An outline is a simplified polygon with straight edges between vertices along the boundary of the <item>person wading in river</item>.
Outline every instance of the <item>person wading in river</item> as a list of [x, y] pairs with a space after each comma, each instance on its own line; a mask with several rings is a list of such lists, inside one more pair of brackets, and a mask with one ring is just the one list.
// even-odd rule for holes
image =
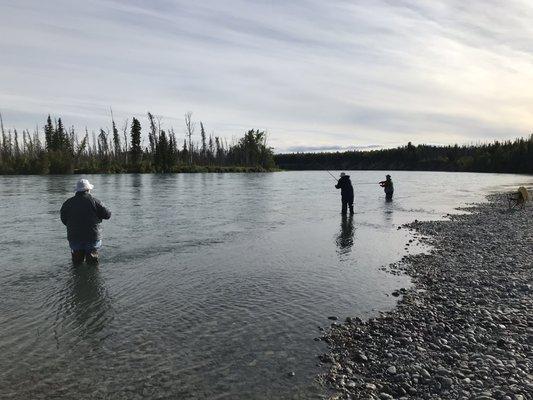
[[60, 212], [61, 221], [67, 228], [67, 236], [72, 253], [72, 260], [74, 264], [82, 263], [85, 259], [87, 263], [94, 264], [98, 263], [98, 250], [101, 246], [101, 233], [100, 224], [103, 219], [109, 219], [112, 213], [97, 199], [93, 197], [90, 193], [94, 186], [86, 179], [81, 179], [76, 183], [75, 195], [63, 203]]
[[386, 175], [386, 180], [384, 181], [379, 182], [380, 186], [384, 188], [384, 191], [386, 195], [386, 200], [392, 200], [394, 189], [393, 183], [390, 175]]
[[340, 174], [340, 178], [335, 186], [337, 189], [341, 189], [342, 210], [342, 214], [346, 214], [348, 206], [350, 210], [350, 214], [354, 214], [353, 204], [354, 198], [354, 193], [352, 184], [349, 176], [343, 172]]

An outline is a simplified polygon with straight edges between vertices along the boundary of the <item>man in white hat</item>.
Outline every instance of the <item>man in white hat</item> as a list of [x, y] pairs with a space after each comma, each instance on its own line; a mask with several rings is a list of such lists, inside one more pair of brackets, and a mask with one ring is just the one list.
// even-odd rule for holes
[[109, 219], [112, 213], [97, 199], [90, 194], [90, 190], [94, 187], [87, 179], [81, 179], [76, 183], [75, 195], [63, 203], [60, 213], [62, 223], [67, 226], [67, 236], [72, 253], [72, 259], [74, 264], [82, 263], [84, 259], [89, 263], [96, 264], [98, 261], [98, 248], [101, 247], [101, 235], [100, 224], [103, 219]]

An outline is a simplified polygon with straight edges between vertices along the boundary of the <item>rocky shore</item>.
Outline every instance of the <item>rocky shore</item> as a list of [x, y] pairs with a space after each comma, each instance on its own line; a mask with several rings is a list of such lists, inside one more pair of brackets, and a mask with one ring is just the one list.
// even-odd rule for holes
[[320, 339], [329, 345], [330, 352], [318, 357], [328, 371], [320, 378], [332, 392], [331, 399], [466, 399], [487, 400], [491, 399], [524, 400], [533, 399], [533, 210], [530, 202], [523, 210], [508, 211], [505, 194], [489, 196], [489, 202], [471, 207], [468, 214], [450, 216], [449, 221], [415, 222], [404, 227], [423, 235], [423, 240], [433, 246], [428, 254], [410, 255], [390, 267], [391, 272], [403, 271], [412, 277], [414, 286], [392, 293], [399, 297], [398, 307], [369, 321], [349, 317], [344, 324], [333, 323]]

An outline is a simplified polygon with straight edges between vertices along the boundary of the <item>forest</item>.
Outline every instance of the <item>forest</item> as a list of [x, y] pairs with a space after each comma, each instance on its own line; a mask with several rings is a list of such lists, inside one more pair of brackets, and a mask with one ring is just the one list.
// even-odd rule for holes
[[409, 170], [454, 171], [512, 173], [533, 174], [533, 134], [527, 139], [520, 138], [513, 141], [495, 141], [491, 143], [475, 145], [452, 146], [414, 145], [410, 142], [405, 146], [389, 149], [365, 151], [353, 151], [321, 153], [303, 153], [277, 154], [274, 159], [281, 169], [292, 170]]
[[[267, 135], [264, 131], [250, 130], [237, 140], [233, 140], [230, 144], [220, 136], [207, 135], [203, 122], [197, 124], [192, 118], [192, 113], [185, 114], [185, 139], [179, 143], [173, 128], [167, 130], [161, 129], [161, 121], [149, 112], [144, 134], [140, 121], [136, 118], [126, 121], [120, 132], [112, 117], [110, 129], [89, 133], [86, 128], [81, 135], [72, 127], [66, 128], [61, 118], [53, 119], [49, 114], [43, 127], [31, 132], [27, 130], [5, 129], [0, 114], [0, 174], [62, 174], [81, 173], [166, 172], [261, 172], [275, 170], [275, 166], [272, 149], [267, 145]], [[148, 143], [143, 142], [147, 136]]]

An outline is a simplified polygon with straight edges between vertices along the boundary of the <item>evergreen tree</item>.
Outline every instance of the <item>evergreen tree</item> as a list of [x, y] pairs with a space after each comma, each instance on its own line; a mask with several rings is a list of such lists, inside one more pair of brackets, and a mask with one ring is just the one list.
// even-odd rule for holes
[[113, 139], [114, 155], [117, 160], [121, 152], [121, 147], [119, 133], [115, 123], [113, 119], [112, 123]]
[[55, 150], [62, 150], [64, 145], [64, 129], [61, 118], [59, 118], [56, 124], [56, 126], [52, 136], [52, 149]]
[[212, 163], [214, 156], [214, 149], [213, 136], [211, 135], [209, 136], [208, 153], [208, 160], [210, 164]]
[[142, 154], [141, 143], [141, 126], [139, 121], [134, 117], [132, 121], [130, 133], [131, 142], [130, 149], [132, 164], [136, 166], [140, 164]]
[[44, 129], [45, 135], [45, 145], [47, 150], [52, 150], [53, 148], [53, 141], [54, 129], [52, 123], [52, 121], [50, 115], [48, 115], [47, 120], [47, 122]]
[[183, 163], [187, 163], [189, 162], [189, 158], [187, 145], [187, 141], [188, 140], [184, 139], [182, 150], [182, 161]]
[[203, 124], [204, 123], [200, 122], [201, 144], [201, 156], [202, 162], [206, 162], [207, 149], [206, 136], [206, 135]]

